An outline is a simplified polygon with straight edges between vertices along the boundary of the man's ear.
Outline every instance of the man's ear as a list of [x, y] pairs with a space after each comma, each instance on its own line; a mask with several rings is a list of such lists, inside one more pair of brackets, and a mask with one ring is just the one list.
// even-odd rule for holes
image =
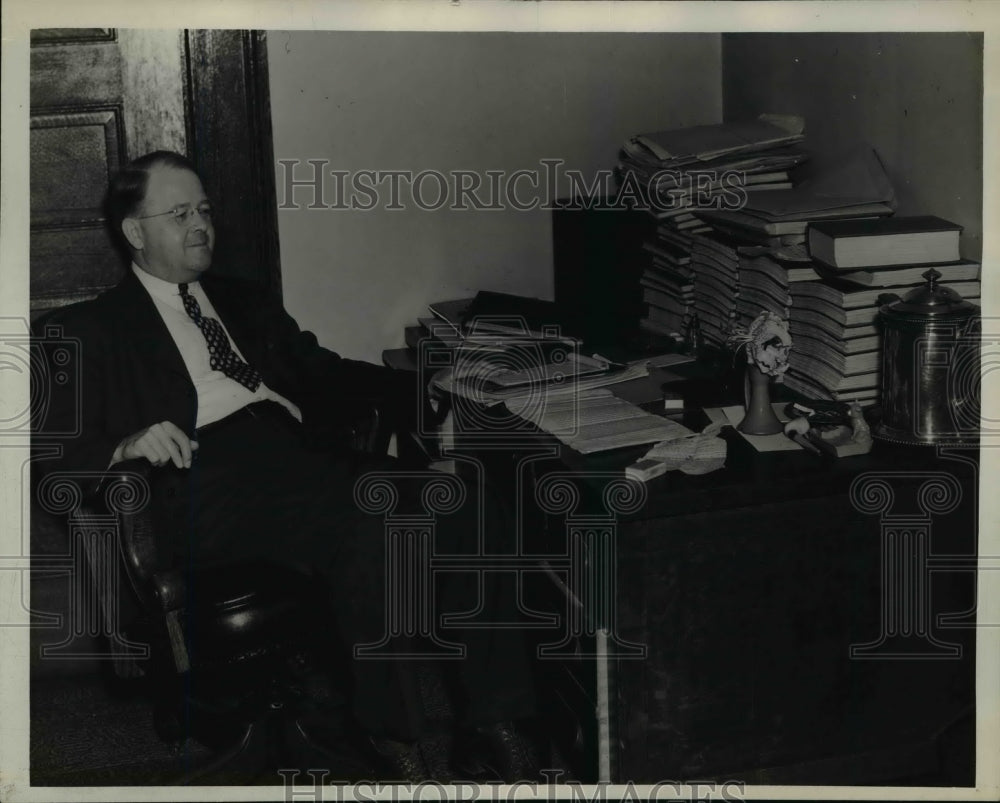
[[142, 250], [143, 246], [143, 239], [140, 224], [135, 218], [125, 218], [122, 222], [121, 226], [123, 234], [130, 246], [136, 250]]

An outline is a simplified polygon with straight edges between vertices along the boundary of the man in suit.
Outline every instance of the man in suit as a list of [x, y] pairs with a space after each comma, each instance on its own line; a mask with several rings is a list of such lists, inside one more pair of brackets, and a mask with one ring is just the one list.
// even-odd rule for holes
[[[384, 522], [359, 510], [353, 499], [354, 480], [368, 470], [394, 468], [391, 458], [375, 460], [353, 453], [335, 440], [336, 427], [360, 396], [417, 403], [412, 381], [386, 368], [338, 357], [300, 329], [277, 301], [251, 285], [210, 274], [215, 237], [210, 202], [190, 161], [162, 150], [134, 160], [114, 178], [108, 196], [109, 221], [126, 243], [133, 261], [122, 283], [97, 298], [67, 310], [61, 320], [65, 334], [81, 341], [82, 389], [79, 410], [74, 399], [55, 397], [50, 422], [61, 432], [67, 416], [80, 416], [81, 435], [64, 440], [59, 469], [99, 473], [124, 460], [143, 459], [155, 466], [154, 501], [166, 543], [180, 566], [198, 566], [241, 559], [261, 559], [313, 571], [330, 591], [332, 616], [346, 644], [378, 643], [386, 628]], [[509, 780], [536, 771], [531, 749], [511, 722], [533, 715], [534, 702], [521, 644], [514, 630], [469, 630], [462, 670], [468, 728], [489, 754], [483, 758]], [[357, 721], [394, 777], [415, 781], [429, 777], [417, 746], [423, 724], [407, 691], [404, 664], [392, 661], [355, 662], [354, 709]], [[476, 539], [480, 505], [487, 505], [483, 518], [510, 532], [493, 496], [473, 492], [457, 516], [438, 523], [438, 550], [455, 553]], [[468, 577], [445, 588], [443, 606], [454, 611], [475, 608], [479, 591]], [[402, 479], [397, 486], [405, 505], [419, 491]], [[509, 607], [503, 620], [510, 621], [514, 601], [491, 596], [487, 604]]]

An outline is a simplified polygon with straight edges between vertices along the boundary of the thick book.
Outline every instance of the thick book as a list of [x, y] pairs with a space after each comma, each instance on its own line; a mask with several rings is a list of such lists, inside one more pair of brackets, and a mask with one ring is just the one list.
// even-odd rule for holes
[[661, 240], [677, 247], [685, 253], [690, 254], [693, 238], [692, 236], [675, 230], [660, 223], [656, 229], [657, 237]]
[[785, 296], [789, 294], [789, 283], [781, 278], [759, 271], [751, 269], [741, 269], [739, 276], [740, 289], [741, 293], [748, 288]]
[[791, 320], [789, 326], [793, 342], [793, 348], [798, 348], [797, 344], [801, 341], [806, 342], [805, 350], [811, 349], [810, 343], [814, 344], [813, 348], [824, 348], [828, 353], [836, 352], [845, 356], [875, 351], [881, 348], [881, 339], [876, 331], [869, 331], [843, 330], [833, 335], [826, 329], [798, 320]]
[[815, 268], [811, 261], [799, 262], [791, 262], [778, 258], [772, 253], [757, 247], [746, 247], [740, 249], [740, 266], [741, 276], [746, 272], [753, 272], [766, 275], [775, 281], [785, 285], [792, 282], [812, 281], [824, 278]]
[[660, 241], [654, 242], [648, 240], [643, 242], [642, 248], [654, 255], [674, 265], [686, 265], [690, 260], [690, 253], [686, 250], [679, 247], [669, 242]]
[[675, 284], [659, 281], [652, 278], [644, 276], [640, 278], [640, 287], [667, 294], [672, 298], [684, 303], [693, 303], [695, 296], [693, 286], [681, 287]]
[[[827, 209], [804, 212], [798, 215], [781, 216], [773, 215], [761, 210], [745, 207], [740, 210], [710, 210], [699, 211], [699, 215], [711, 225], [721, 224], [726, 227], [760, 235], [776, 236], [781, 235], [798, 235], [805, 236], [815, 221], [840, 220], [850, 218], [881, 216], [892, 215], [892, 207], [885, 203], [877, 202], [868, 204], [853, 204]], [[759, 197], [766, 198], [778, 196], [781, 192], [772, 192]], [[761, 207], [760, 198], [755, 197], [755, 203]]]
[[688, 267], [668, 265], [652, 260], [643, 271], [641, 276], [654, 282], [679, 288], [685, 290], [693, 290], [693, 273]]
[[[861, 288], [851, 284], [846, 284], [832, 280], [825, 281], [796, 283], [791, 289], [795, 304], [807, 306], [814, 300], [821, 300], [848, 310], [877, 306], [878, 297], [886, 293], [882, 287]], [[948, 281], [940, 283], [958, 293], [963, 298], [980, 296], [979, 281], [954, 282]]]
[[717, 259], [738, 264], [739, 260], [738, 249], [743, 244], [739, 239], [715, 232], [692, 238], [691, 247], [692, 255], [707, 253], [715, 255]]
[[787, 267], [787, 279], [789, 283], [793, 283], [811, 281], [821, 278], [820, 276], [812, 266], [802, 265], [803, 266]]
[[821, 359], [815, 358], [802, 352], [790, 355], [790, 364], [794, 366], [799, 373], [810, 377], [832, 392], [839, 392], [873, 387], [878, 384], [878, 366], [876, 365], [864, 372], [851, 375], [842, 372]]
[[869, 387], [840, 391], [828, 389], [814, 378], [797, 370], [791, 366], [784, 376], [784, 384], [791, 390], [808, 399], [830, 399], [846, 401], [858, 401], [864, 405], [870, 404], [879, 398], [879, 389], [876, 384]]
[[944, 282], [974, 281], [980, 279], [981, 263], [969, 260], [961, 260], [957, 262], [878, 268], [872, 268], [864, 270], [832, 274], [842, 281], [868, 287], [896, 287], [917, 286], [925, 282], [924, 273], [932, 268], [941, 273]]
[[907, 216], [868, 220], [849, 220], [818, 222], [810, 224], [808, 235], [810, 252], [813, 258], [828, 266], [842, 270], [900, 265], [953, 262], [960, 260], [959, 241], [962, 226], [934, 216]]
[[805, 249], [806, 236], [805, 232], [772, 236], [765, 233], [730, 225], [714, 218], [709, 222], [714, 231], [731, 237], [740, 241], [743, 247], [761, 247], [773, 251], [789, 247], [799, 246]]
[[736, 295], [732, 292], [724, 293], [717, 290], [711, 290], [708, 285], [702, 284], [696, 287], [695, 300], [695, 308], [699, 313], [704, 309], [715, 310], [719, 315], [730, 316], [735, 308]]
[[789, 313], [790, 321], [816, 326], [834, 337], [846, 337], [845, 330], [857, 329], [853, 336], [877, 334], [875, 323], [879, 311], [876, 307], [848, 310], [823, 302], [819, 302], [807, 308], [794, 301]]
[[[830, 341], [820, 338], [815, 338], [799, 333], [793, 340], [793, 350], [802, 357], [820, 360], [845, 375], [855, 375], [877, 370], [881, 360], [881, 352], [877, 347], [867, 351], [848, 354], [844, 353], [832, 345]], [[877, 344], [877, 337], [872, 339]]]
[[745, 311], [752, 308], [756, 308], [758, 313], [763, 310], [771, 311], [783, 317], [787, 317], [787, 313], [791, 300], [787, 294], [777, 293], [752, 287], [742, 287], [736, 303], [737, 309]]
[[738, 210], [699, 211], [700, 216], [713, 226], [718, 225], [729, 233], [744, 232], [749, 234], [764, 235], [770, 237], [789, 234], [800, 235], [807, 232], [808, 224], [806, 220], [773, 221]]
[[735, 304], [735, 300], [738, 296], [738, 290], [720, 283], [712, 275], [705, 275], [696, 277], [694, 297], [697, 304], [710, 303], [723, 310], [732, 309]]
[[689, 267], [695, 277], [699, 276], [705, 273], [713, 273], [728, 284], [736, 284], [738, 273], [738, 262], [729, 262], [718, 259], [714, 253], [704, 252], [695, 252], [692, 257], [692, 261]]

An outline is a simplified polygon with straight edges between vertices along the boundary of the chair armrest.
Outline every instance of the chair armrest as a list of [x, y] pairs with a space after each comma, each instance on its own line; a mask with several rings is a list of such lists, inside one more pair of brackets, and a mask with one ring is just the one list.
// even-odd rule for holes
[[143, 493], [142, 484], [148, 487], [152, 477], [152, 466], [146, 459], [136, 458], [115, 464], [106, 470], [91, 494], [85, 498], [84, 503], [88, 509], [103, 513], [116, 513], [121, 512], [115, 509], [115, 498], [106, 498], [107, 493], [113, 488], [117, 488], [119, 493]]
[[[142, 606], [147, 608], [160, 606], [154, 578], [163, 568], [155, 536], [155, 514], [152, 503], [152, 487], [154, 468], [146, 459], [134, 459], [116, 464], [106, 472], [98, 484], [95, 491], [84, 499], [82, 511], [84, 515], [115, 516], [118, 526], [118, 551], [129, 585]], [[177, 599], [176, 593], [171, 593], [168, 598]]]
[[[85, 514], [106, 516], [113, 515], [117, 519], [118, 552], [125, 577], [141, 607], [155, 618], [159, 615], [164, 626], [174, 668], [179, 674], [188, 671], [190, 664], [181, 618], [188, 596], [187, 582], [181, 572], [163, 566], [155, 538], [155, 515], [151, 502], [155, 468], [146, 459], [134, 459], [116, 464], [107, 471], [98, 484], [94, 493], [84, 500]], [[93, 562], [107, 561], [107, 556], [97, 554], [90, 556]]]
[[179, 611], [183, 609], [186, 603], [188, 591], [187, 583], [182, 573], [174, 569], [170, 569], [153, 573], [150, 581], [154, 597], [158, 603], [160, 608], [164, 612]]

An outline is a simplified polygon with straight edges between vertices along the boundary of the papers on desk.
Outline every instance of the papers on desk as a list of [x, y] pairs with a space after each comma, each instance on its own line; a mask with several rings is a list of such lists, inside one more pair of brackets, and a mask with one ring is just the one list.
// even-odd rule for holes
[[568, 446], [583, 454], [587, 454], [666, 440], [690, 434], [690, 430], [680, 424], [646, 412], [632, 404], [616, 397], [606, 387], [572, 394], [562, 394], [553, 397], [547, 396], [544, 403], [520, 407], [516, 400], [507, 400], [506, 405], [509, 410], [554, 436]]
[[[558, 372], [547, 366], [534, 369], [535, 380], [506, 387], [496, 384], [493, 380], [509, 371], [509, 366], [491, 362], [488, 358], [477, 360], [458, 360], [453, 370], [437, 373], [432, 380], [434, 386], [445, 393], [488, 406], [507, 402], [515, 411], [527, 406], [544, 406], [558, 398], [571, 398], [585, 391], [647, 376], [649, 372], [645, 364], [630, 365], [620, 370], [613, 370], [602, 364], [600, 372], [594, 373], [589, 360], [582, 364], [582, 371], [576, 371], [567, 362], [575, 362], [575, 357], [560, 364]], [[544, 393], [544, 405], [539, 401]]]
[[501, 390], [527, 387], [542, 384], [547, 386], [553, 383], [560, 383], [571, 379], [589, 376], [606, 375], [609, 369], [608, 361], [601, 361], [581, 355], [569, 354], [566, 359], [540, 366], [516, 370], [505, 369], [494, 372], [485, 380], [485, 384], [492, 389]]

